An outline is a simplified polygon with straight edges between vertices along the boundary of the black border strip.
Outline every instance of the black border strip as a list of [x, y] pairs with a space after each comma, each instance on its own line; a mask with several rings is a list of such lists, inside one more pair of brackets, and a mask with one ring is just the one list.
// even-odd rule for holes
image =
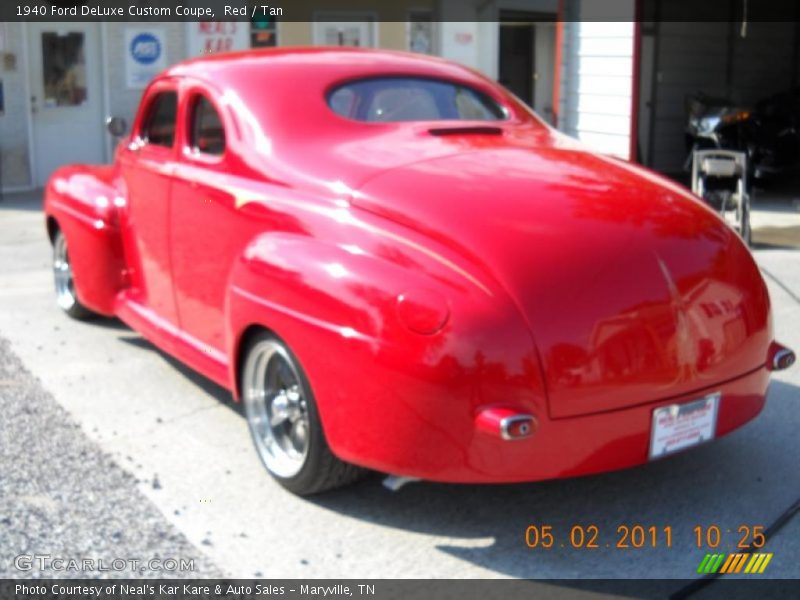
[[[432, 20], [443, 22], [497, 21], [501, 14], [494, 0], [473, 1], [469, 0], [350, 0], [0, 0], [0, 21], [13, 22], [53, 21], [156, 22], [195, 22], [202, 20], [248, 22], [276, 9], [280, 11], [277, 20], [290, 22], [327, 21], [342, 21], [344, 13], [352, 13], [354, 21], [369, 18], [379, 21], [408, 22], [411, 10], [417, 13], [421, 7], [429, 6]], [[727, 21], [739, 23], [776, 22], [796, 21], [800, 16], [800, 0], [639, 0], [628, 0], [629, 4], [615, 0], [543, 0], [553, 6], [547, 14], [574, 21], [632, 21], [639, 18], [642, 22], [667, 21], [697, 22], [704, 21]], [[514, 19], [525, 18], [526, 12], [532, 20], [542, 16], [542, 0], [517, 0]], [[200, 8], [202, 16], [179, 13], [178, 6]], [[225, 14], [225, 6], [245, 8], [247, 15]], [[54, 13], [54, 8], [61, 9], [62, 15]], [[526, 3], [530, 3], [530, 10], [526, 10]]]

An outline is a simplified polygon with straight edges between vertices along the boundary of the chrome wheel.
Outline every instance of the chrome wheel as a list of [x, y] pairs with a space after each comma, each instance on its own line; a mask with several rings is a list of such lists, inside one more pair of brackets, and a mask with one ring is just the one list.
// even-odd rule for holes
[[310, 424], [308, 403], [302, 382], [293, 361], [281, 344], [273, 339], [259, 341], [252, 349], [246, 362], [243, 380], [243, 397], [247, 419], [258, 453], [266, 466], [274, 475], [284, 478], [291, 478], [300, 472], [308, 457], [310, 442]]
[[53, 255], [53, 267], [57, 304], [66, 311], [70, 311], [76, 304], [76, 300], [73, 275], [69, 259], [65, 237], [60, 233], [58, 233], [54, 242]]

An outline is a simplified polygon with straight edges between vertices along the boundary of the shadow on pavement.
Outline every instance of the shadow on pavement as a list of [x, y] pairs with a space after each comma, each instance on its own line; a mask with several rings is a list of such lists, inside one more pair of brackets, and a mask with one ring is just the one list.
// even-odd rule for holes
[[111, 317], [97, 316], [97, 317], [86, 319], [83, 323], [89, 326], [96, 327], [104, 329], [122, 331], [131, 331], [130, 328], [117, 318]]
[[122, 335], [117, 339], [130, 345], [156, 352], [180, 374], [219, 402], [239, 415], [244, 417], [243, 407], [241, 403], [234, 402], [231, 392], [195, 371], [177, 359], [161, 350], [147, 340], [131, 330], [119, 321], [122, 329], [130, 331], [130, 335]]
[[[418, 482], [393, 493], [381, 487], [378, 473], [353, 486], [307, 499], [322, 509], [372, 524], [443, 538], [433, 542], [439, 551], [493, 572], [517, 578], [576, 578], [553, 585], [632, 597], [667, 597], [696, 576], [696, 568], [708, 548], [698, 547], [693, 530], [697, 525], [731, 527], [723, 535], [729, 552], [736, 552], [736, 527], [741, 524], [770, 524], [797, 497], [799, 480], [792, 448], [796, 448], [797, 413], [794, 407], [800, 396], [800, 387], [774, 379], [764, 412], [757, 419], [720, 440], [674, 456], [630, 469], [580, 478], [507, 485], [467, 485]], [[242, 417], [241, 405], [233, 402], [229, 392], [195, 372], [132, 332], [118, 337], [123, 342], [157, 352], [183, 376]], [[654, 547], [617, 549], [621, 525], [630, 527], [637, 524], [663, 532], [664, 527], [671, 526], [672, 546], [668, 548], [661, 532]], [[530, 525], [551, 527], [556, 540], [551, 548], [528, 548], [525, 531]], [[575, 544], [571, 534], [576, 525], [586, 533], [591, 525], [598, 527], [597, 549]], [[635, 578], [654, 578], [644, 584]], [[697, 597], [709, 597], [706, 589]]]
[[[694, 543], [694, 526], [716, 524], [736, 526], [742, 523], [769, 523], [785, 508], [783, 498], [776, 499], [765, 513], [765, 490], [784, 480], [787, 500], [797, 495], [790, 478], [782, 479], [781, 465], [770, 457], [790, 450], [766, 443], [757, 443], [756, 421], [718, 441], [660, 461], [625, 470], [580, 478], [511, 485], [454, 485], [415, 482], [392, 494], [370, 481], [311, 499], [318, 506], [377, 525], [456, 539], [458, 544], [446, 539], [436, 547], [441, 551], [494, 572], [520, 578], [549, 577], [590, 577], [605, 578], [630, 577], [696, 577], [694, 569], [705, 551]], [[672, 547], [640, 548], [616, 549], [619, 525], [672, 526]], [[525, 533], [528, 525], [551, 525], [557, 540], [552, 549], [527, 548]], [[573, 548], [569, 534], [574, 525], [599, 527], [598, 549]], [[800, 388], [780, 381], [773, 381], [769, 401], [781, 403], [781, 411], [800, 397]], [[762, 476], [761, 467], [773, 465], [778, 471], [775, 481]], [[735, 530], [725, 540], [735, 543]]]

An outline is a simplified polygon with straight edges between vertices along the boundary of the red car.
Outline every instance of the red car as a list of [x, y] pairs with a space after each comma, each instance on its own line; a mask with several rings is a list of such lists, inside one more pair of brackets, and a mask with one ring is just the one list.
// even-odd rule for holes
[[46, 189], [46, 228], [53, 243], [57, 302], [71, 317], [112, 314], [243, 401], [257, 451], [271, 474], [289, 490], [307, 495], [352, 481], [367, 468], [403, 477], [452, 482], [515, 482], [580, 475], [637, 465], [731, 432], [756, 416], [763, 407], [770, 371], [790, 365], [794, 354], [774, 342], [767, 290], [754, 260], [733, 230], [683, 188], [629, 163], [593, 153], [549, 127], [506, 90], [472, 70], [438, 59], [398, 53], [349, 49], [279, 49], [200, 58], [171, 67], [147, 88], [129, 136], [119, 146], [113, 166], [72, 166], [55, 171]]

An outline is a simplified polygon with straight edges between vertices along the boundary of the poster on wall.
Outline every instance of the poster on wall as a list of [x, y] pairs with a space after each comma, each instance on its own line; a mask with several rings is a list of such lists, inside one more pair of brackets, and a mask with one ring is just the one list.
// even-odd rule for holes
[[315, 45], [363, 47], [370, 47], [374, 45], [373, 35], [374, 21], [369, 20], [340, 22], [319, 19], [313, 23], [313, 41]]
[[143, 89], [153, 77], [167, 66], [165, 37], [162, 30], [154, 29], [128, 28], [125, 32], [124, 40], [125, 46], [125, 63], [126, 85], [129, 89]]
[[247, 49], [250, 45], [250, 30], [249, 23], [235, 22], [220, 22], [203, 21], [199, 22], [187, 23], [188, 32], [187, 39], [188, 46], [187, 50], [189, 56], [199, 56]]
[[435, 54], [435, 32], [432, 11], [422, 10], [415, 10], [409, 12], [409, 20], [407, 24], [407, 28], [408, 38], [407, 43], [409, 51], [429, 55]]

